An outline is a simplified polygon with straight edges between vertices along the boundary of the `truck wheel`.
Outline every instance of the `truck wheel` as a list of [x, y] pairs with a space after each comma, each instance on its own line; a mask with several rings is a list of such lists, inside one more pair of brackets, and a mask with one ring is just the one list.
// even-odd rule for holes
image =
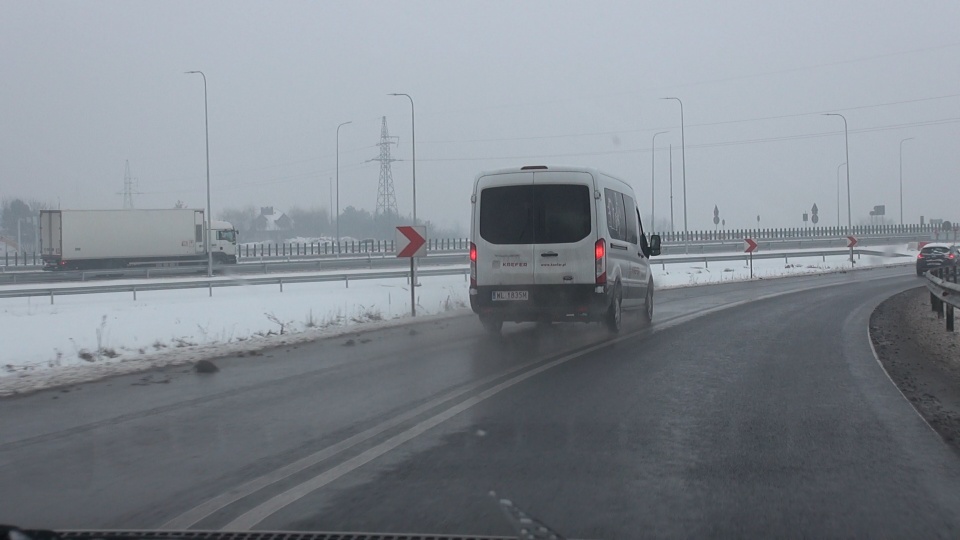
[[654, 308], [654, 287], [653, 280], [649, 279], [647, 287], [647, 290], [645, 298], [645, 308], [642, 317], [644, 325], [648, 325], [652, 323]]
[[612, 300], [607, 312], [606, 319], [606, 323], [609, 330], [614, 333], [619, 333], [622, 326], [622, 297], [621, 288], [618, 282], [616, 286]]
[[486, 316], [480, 315], [480, 321], [484, 328], [490, 335], [500, 337], [503, 323], [502, 320], [492, 316]]

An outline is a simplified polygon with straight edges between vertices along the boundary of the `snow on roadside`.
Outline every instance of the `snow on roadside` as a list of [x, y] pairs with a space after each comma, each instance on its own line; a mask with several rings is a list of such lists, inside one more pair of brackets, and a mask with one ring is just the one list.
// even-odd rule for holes
[[[215, 288], [211, 299], [207, 289], [140, 291], [135, 302], [129, 292], [58, 296], [52, 306], [47, 297], [0, 299], [0, 324], [4, 338], [0, 346], [0, 396], [170, 365], [185, 364], [199, 360], [340, 335], [354, 331], [408, 323], [410, 307], [409, 287], [406, 278], [382, 278], [344, 282], [285, 284], [281, 293], [277, 284]], [[652, 268], [658, 289], [749, 280], [749, 268], [743, 261], [679, 264], [656, 265]], [[467, 284], [463, 275], [420, 277], [421, 287], [417, 288], [418, 314], [439, 317], [468, 312]], [[754, 260], [754, 275], [759, 278], [835, 272], [851, 268], [845, 256], [829, 256], [825, 261], [820, 257]], [[883, 249], [888, 256], [864, 256], [856, 263], [858, 268], [894, 264], [912, 264], [913, 258], [893, 257], [894, 253], [911, 254], [900, 247]]]
[[[0, 396], [159, 366], [188, 363], [202, 359], [342, 334], [362, 325], [364, 329], [403, 323], [410, 313], [410, 290], [405, 277], [351, 281], [348, 289], [343, 282], [285, 284], [281, 293], [278, 286], [260, 286], [216, 288], [211, 299], [206, 289], [139, 292], [135, 302], [130, 293], [116, 293], [58, 296], [53, 306], [46, 297], [0, 299], [0, 322], [7, 337], [0, 346]], [[420, 277], [421, 286], [417, 288], [418, 319], [423, 315], [463, 312], [468, 304], [467, 289], [463, 276]]]
[[[867, 268], [881, 266], [913, 264], [916, 250], [912, 251], [903, 246], [871, 248], [883, 255], [864, 255], [856, 257], [856, 264], [852, 266], [847, 255], [789, 257], [785, 259], [755, 259], [753, 263], [753, 279], [767, 279], [809, 274], [822, 274], [846, 271], [858, 268]], [[664, 265], [658, 264], [659, 259], [654, 259], [653, 274], [658, 289], [664, 289], [751, 280], [749, 263], [744, 260], [668, 264]]]

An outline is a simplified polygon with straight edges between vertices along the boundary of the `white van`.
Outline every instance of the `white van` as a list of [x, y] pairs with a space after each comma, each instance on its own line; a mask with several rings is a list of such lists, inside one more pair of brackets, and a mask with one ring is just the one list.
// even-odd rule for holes
[[471, 200], [472, 214], [470, 254], [471, 268], [470, 294], [471, 306], [489, 332], [500, 333], [503, 321], [564, 321], [605, 322], [614, 333], [621, 329], [623, 310], [639, 309], [646, 321], [652, 320], [654, 286], [648, 258], [660, 253], [660, 237], [653, 234], [647, 242], [633, 190], [626, 182], [592, 169], [569, 167], [527, 166], [482, 173], [477, 176]]

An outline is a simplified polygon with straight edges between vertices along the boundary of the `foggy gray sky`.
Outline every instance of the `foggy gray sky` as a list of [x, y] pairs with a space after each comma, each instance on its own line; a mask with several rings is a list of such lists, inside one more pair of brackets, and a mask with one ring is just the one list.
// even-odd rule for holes
[[328, 179], [334, 177], [336, 125], [352, 119], [341, 131], [341, 206], [375, 207], [379, 165], [366, 160], [377, 157], [381, 115], [399, 140], [392, 170], [401, 214], [411, 212], [410, 107], [406, 98], [386, 96], [391, 92], [410, 93], [416, 102], [418, 215], [441, 224], [467, 226], [473, 177], [482, 170], [530, 164], [593, 165], [633, 184], [647, 220], [650, 213], [651, 135], [669, 129], [656, 140], [657, 222], [669, 217], [667, 144], [674, 145], [674, 204], [677, 229], [683, 229], [679, 106], [662, 96], [679, 96], [684, 102], [689, 228], [710, 228], [715, 203], [729, 228], [754, 226], [760, 213], [763, 226], [802, 226], [801, 213], [818, 203], [822, 225], [837, 224], [836, 169], [844, 160], [843, 120], [818, 114], [834, 110], [848, 117], [853, 222], [863, 221], [874, 204], [887, 204], [887, 218], [899, 219], [898, 172], [900, 140], [915, 137], [903, 145], [905, 220], [960, 217], [960, 36], [960, 2], [847, 1], [601, 2], [26, 2], [3, 0], [0, 21], [0, 196], [40, 199], [65, 208], [121, 208], [125, 159], [138, 179], [137, 208], [170, 207], [179, 199], [196, 208], [205, 206], [203, 79], [182, 72], [203, 69], [208, 79], [213, 214], [227, 207], [273, 205], [279, 208], [329, 206]]

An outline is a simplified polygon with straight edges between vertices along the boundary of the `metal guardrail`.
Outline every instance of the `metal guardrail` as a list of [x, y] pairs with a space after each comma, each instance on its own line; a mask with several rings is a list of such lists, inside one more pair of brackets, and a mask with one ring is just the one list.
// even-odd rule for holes
[[[725, 255], [706, 255], [660, 258], [654, 259], [653, 264], [660, 265], [665, 269], [667, 264], [693, 263], [702, 262], [707, 269], [710, 262], [741, 261], [749, 261], [750, 254], [738, 253]], [[820, 257], [824, 260], [827, 256], [850, 255], [850, 249], [837, 249], [810, 250], [806, 251], [771, 253], [753, 252], [753, 260], [770, 259], [784, 259], [785, 263], [789, 263], [789, 259]], [[912, 258], [908, 255], [900, 254], [889, 254], [875, 250], [854, 248], [853, 253], [859, 257], [863, 255], [874, 256], [888, 256]]]
[[[812, 227], [803, 229], [784, 229], [691, 231], [685, 242], [683, 233], [660, 233], [664, 243], [664, 253], [702, 254], [720, 252], [739, 245], [746, 236], [758, 241], [759, 250], [812, 247], [833, 247], [831, 243], [844, 242], [845, 230], [832, 227]], [[238, 255], [241, 260], [265, 262], [270, 261], [288, 261], [308, 259], [325, 259], [354, 255], [390, 256], [396, 253], [393, 241], [382, 240], [378, 241], [344, 241], [339, 246], [331, 242], [242, 244], [238, 246]], [[930, 226], [908, 225], [855, 227], [851, 234], [858, 237], [863, 245], [891, 242], [923, 241], [942, 236], [947, 240], [952, 232], [946, 232]], [[0, 258], [0, 274], [11, 269], [38, 269], [42, 267], [41, 255], [35, 252], [5, 252]], [[427, 253], [467, 253], [468, 238], [438, 238], [428, 240]]]
[[[406, 259], [398, 259], [392, 254], [388, 256], [371, 256], [323, 259], [310, 259], [287, 261], [242, 262], [236, 265], [214, 265], [214, 273], [221, 276], [232, 275], [264, 274], [281, 272], [343, 270], [403, 267], [409, 264]], [[173, 267], [150, 267], [104, 270], [66, 271], [57, 271], [53, 272], [37, 270], [33, 271], [0, 273], [0, 285], [78, 281], [83, 282], [91, 280], [115, 278], [153, 278], [205, 274], [206, 270], [205, 264]], [[420, 266], [443, 265], [466, 263], [468, 254], [464, 253], [435, 253], [420, 259]]]
[[[297, 261], [249, 262], [233, 265], [219, 265], [214, 267], [215, 274], [222, 276], [226, 275], [263, 274], [282, 272], [387, 268], [404, 266], [408, 263], [391, 255], [377, 256], [369, 255], [365, 257], [348, 257], [336, 259], [313, 259]], [[116, 278], [153, 278], [190, 275], [203, 273], [207, 270], [202, 266], [78, 271], [0, 273], [0, 284], [18, 284], [81, 281]], [[749, 256], [740, 252], [714, 255], [667, 256], [653, 260], [654, 265], [661, 265], [665, 270], [667, 264], [702, 263], [708, 268], [711, 262], [748, 260]], [[791, 258], [806, 257], [822, 257], [849, 254], [849, 249], [834, 248], [814, 251], [770, 253], [756, 252], [753, 259], [774, 259], [783, 258], [786, 264]], [[420, 259], [421, 267], [432, 265], [466, 264], [467, 253], [434, 253]], [[858, 255], [886, 255], [878, 251], [857, 248], [854, 252]]]
[[954, 332], [954, 308], [960, 308], [960, 287], [957, 283], [958, 279], [958, 266], [950, 266], [930, 270], [926, 272], [926, 285], [930, 293], [931, 310], [937, 312], [939, 318], [946, 318], [946, 331]]
[[[233, 279], [221, 278], [180, 282], [167, 282], [128, 284], [108, 284], [0, 290], [0, 298], [8, 298], [49, 296], [52, 305], [56, 295], [69, 295], [131, 292], [135, 301], [137, 292], [164, 290], [207, 288], [212, 296], [212, 289], [222, 287], [264, 285], [279, 285], [282, 293], [284, 284], [344, 281], [348, 288], [350, 280], [409, 277], [409, 271], [404, 269], [333, 274]], [[748, 254], [730, 254], [732, 255], [677, 257], [655, 259], [653, 265], [660, 264], [665, 268], [667, 264], [685, 264], [702, 262], [707, 266], [709, 262], [738, 261], [750, 259]], [[849, 248], [824, 250], [780, 253], [753, 253], [753, 259], [777, 259], [782, 258], [787, 262], [791, 259], [834, 256], [850, 254]], [[420, 276], [468, 275], [470, 266], [465, 265], [461, 267], [432, 269], [424, 266], [416, 273]], [[873, 250], [855, 249], [853, 254], [864, 255], [886, 256], [887, 254]], [[909, 256], [897, 254], [895, 256], [909, 258]], [[190, 271], [196, 273], [196, 268]]]
[[[807, 238], [755, 239], [758, 245], [758, 252], [770, 250], [829, 248], [841, 248], [846, 246], [848, 241], [845, 237], [815, 237]], [[743, 238], [735, 240], [688, 243], [668, 243], [662, 245], [663, 254], [696, 254], [719, 253], [742, 250]], [[887, 235], [885, 236], [874, 236], [858, 237], [859, 246], [864, 247], [872, 246], [906, 244], [911, 242], [928, 241], [930, 237], [911, 235]]]
[[[281, 293], [285, 284], [329, 282], [343, 281], [348, 289], [350, 280], [360, 280], [409, 277], [409, 269], [349, 274], [338, 274], [268, 277], [237, 279], [210, 279], [184, 282], [164, 283], [114, 284], [4, 290], [0, 289], [0, 298], [39, 297], [49, 297], [52, 305], [56, 296], [113, 293], [132, 293], [135, 301], [138, 292], [168, 290], [199, 289], [207, 288], [211, 297], [215, 288], [266, 285], [279, 285]], [[457, 275], [469, 275], [469, 268], [455, 268], [433, 269], [423, 268], [417, 271], [418, 277]]]

